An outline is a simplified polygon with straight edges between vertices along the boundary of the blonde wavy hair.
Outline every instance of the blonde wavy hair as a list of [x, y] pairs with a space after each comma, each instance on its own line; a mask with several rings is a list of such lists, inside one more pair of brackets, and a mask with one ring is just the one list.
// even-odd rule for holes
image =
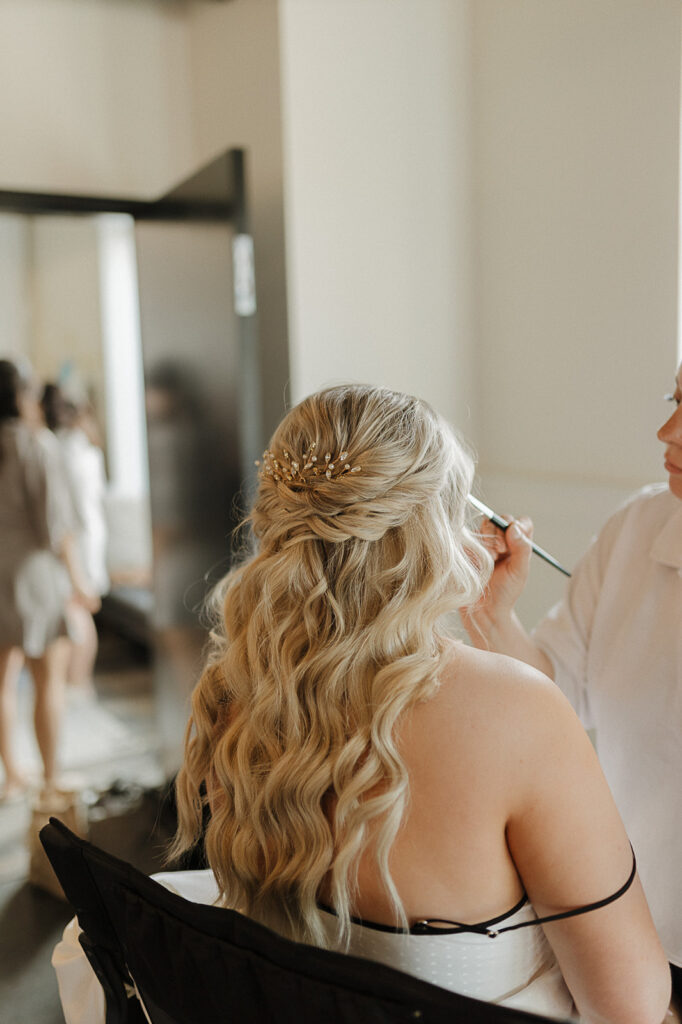
[[211, 804], [204, 849], [225, 903], [299, 941], [327, 944], [317, 897], [325, 879], [337, 917], [337, 941], [347, 945], [359, 861], [371, 832], [378, 870], [400, 925], [407, 920], [389, 869], [389, 853], [408, 805], [409, 781], [396, 741], [396, 727], [407, 708], [434, 695], [448, 646], [444, 618], [479, 598], [491, 569], [491, 558], [466, 525], [466, 498], [472, 483], [473, 461], [443, 419], [420, 399], [373, 386], [338, 386], [310, 396], [288, 413], [273, 435], [269, 452], [281, 461], [285, 450], [300, 462], [315, 441], [317, 453], [348, 453], [348, 462], [362, 469], [329, 479], [323, 474], [293, 481], [263, 473], [249, 518], [255, 549], [219, 585], [213, 598], [219, 613], [205, 669], [195, 689], [182, 766], [176, 785], [179, 823], [173, 853], [185, 851], [201, 836], [204, 804]]

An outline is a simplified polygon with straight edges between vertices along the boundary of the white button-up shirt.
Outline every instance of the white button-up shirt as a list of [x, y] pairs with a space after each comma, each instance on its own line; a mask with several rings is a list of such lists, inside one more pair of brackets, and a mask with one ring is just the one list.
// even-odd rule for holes
[[533, 637], [554, 664], [556, 682], [568, 697], [586, 727], [595, 729], [598, 755], [638, 859], [639, 874], [665, 951], [672, 963], [682, 966], [682, 504], [663, 484], [642, 490], [608, 521], [577, 567], [565, 598], [539, 625]]

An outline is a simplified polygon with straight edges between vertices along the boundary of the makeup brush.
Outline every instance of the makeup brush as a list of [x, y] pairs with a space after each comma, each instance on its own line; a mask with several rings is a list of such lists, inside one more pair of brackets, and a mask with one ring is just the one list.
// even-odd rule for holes
[[[501, 530], [506, 531], [511, 524], [500, 516], [495, 513], [492, 509], [470, 494], [468, 498], [469, 503]], [[542, 548], [533, 542], [531, 542], [533, 552], [569, 578], [572, 574], [558, 562], [555, 558]]]

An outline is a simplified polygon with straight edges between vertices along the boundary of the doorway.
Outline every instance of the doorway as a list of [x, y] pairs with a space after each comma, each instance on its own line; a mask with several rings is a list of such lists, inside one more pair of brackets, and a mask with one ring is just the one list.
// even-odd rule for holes
[[[261, 448], [255, 312], [252, 265], [233, 259], [249, 240], [243, 151], [229, 150], [155, 202], [111, 198], [0, 192], [0, 219], [17, 237], [5, 247], [24, 260], [4, 281], [24, 284], [12, 329], [38, 374], [87, 393], [101, 426], [110, 484], [107, 499], [111, 588], [103, 601], [100, 626], [152, 661], [156, 756], [166, 779], [177, 769], [191, 690], [196, 679], [206, 632], [202, 608], [211, 585], [228, 567], [232, 558], [231, 533], [237, 520], [250, 458]], [[241, 309], [235, 309], [235, 284]], [[15, 244], [21, 234], [25, 249]]]

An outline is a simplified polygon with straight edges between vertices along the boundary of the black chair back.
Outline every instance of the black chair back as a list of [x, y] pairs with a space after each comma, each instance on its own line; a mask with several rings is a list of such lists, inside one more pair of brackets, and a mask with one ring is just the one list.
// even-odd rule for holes
[[190, 903], [118, 859], [82, 840], [54, 817], [40, 832], [41, 841], [84, 932], [80, 941], [106, 993], [107, 1024], [128, 1024], [141, 1019], [137, 999], [129, 999], [124, 985], [133, 978], [152, 1024], [412, 1024], [541, 1024], [546, 1018], [476, 1000], [444, 990], [381, 964], [290, 941], [232, 910]]

